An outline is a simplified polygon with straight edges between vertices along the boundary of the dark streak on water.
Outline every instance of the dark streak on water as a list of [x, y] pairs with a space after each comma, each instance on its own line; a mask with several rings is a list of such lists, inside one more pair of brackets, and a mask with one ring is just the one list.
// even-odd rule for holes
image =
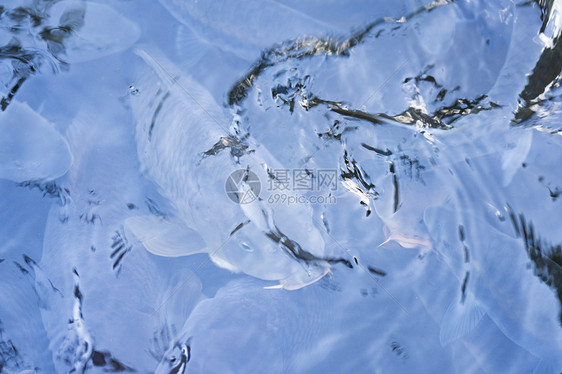
[[424, 113], [421, 109], [411, 107], [396, 115], [391, 115], [384, 113], [371, 113], [359, 110], [348, 109], [343, 103], [312, 97], [304, 107], [307, 110], [318, 105], [326, 105], [330, 111], [334, 112], [343, 116], [369, 122], [376, 125], [380, 125], [388, 123], [395, 123], [409, 125], [416, 125], [422, 128], [429, 128], [447, 130], [453, 128], [452, 123], [465, 116], [472, 114], [476, 114], [482, 111], [486, 111], [502, 107], [491, 101], [486, 106], [481, 103], [488, 97], [485, 94], [473, 99], [458, 98], [453, 104], [441, 107], [431, 114]]
[[166, 218], [167, 214], [163, 212], [155, 201], [148, 197], [145, 197], [145, 203], [150, 213], [154, 215], [162, 218]]
[[93, 350], [91, 357], [92, 364], [97, 367], [103, 367], [105, 372], [135, 372], [136, 370], [124, 364], [118, 360], [113, 357], [110, 352]]
[[[0, 107], [2, 111], [6, 110], [15, 95], [27, 79], [38, 72], [45, 62], [49, 63], [54, 72], [61, 68], [67, 69], [67, 64], [64, 60], [66, 51], [64, 41], [84, 25], [85, 8], [71, 9], [62, 14], [59, 20], [59, 26], [53, 27], [41, 27], [49, 16], [50, 7], [57, 1], [45, 1], [35, 1], [32, 6], [9, 9], [2, 7], [0, 11], [0, 27], [9, 29], [14, 36], [6, 45], [0, 47], [0, 60], [7, 59], [12, 61], [13, 75], [16, 82], [10, 89], [8, 95], [0, 100]], [[22, 45], [22, 39], [30, 36], [42, 41], [47, 45], [42, 49], [38, 49], [33, 42], [31, 46]]]
[[[538, 98], [547, 88], [552, 83], [559, 77], [562, 70], [562, 35], [559, 34], [554, 37], [552, 48], [545, 48], [535, 66], [532, 73], [528, 78], [528, 83], [520, 94], [520, 97], [523, 101], [516, 113], [513, 122], [515, 124], [521, 124], [531, 117], [535, 112], [532, 107], [537, 104], [540, 104], [544, 101]], [[541, 7], [541, 18], [543, 22], [540, 32], [544, 32], [551, 15], [551, 11], [554, 1], [552, 0], [537, 0], [536, 3]]]
[[129, 245], [128, 241], [123, 232], [115, 231], [114, 237], [113, 235], [112, 239], [112, 243], [111, 247], [112, 251], [109, 258], [114, 260], [112, 267], [115, 270], [119, 266], [117, 273], [119, 273], [121, 269], [121, 262], [126, 254], [132, 250], [132, 245]]
[[66, 187], [62, 187], [58, 185], [54, 182], [42, 183], [34, 181], [27, 181], [19, 184], [19, 186], [24, 187], [31, 189], [36, 189], [43, 193], [43, 197], [48, 196], [52, 198], [58, 199], [59, 205], [63, 206], [67, 204], [70, 200], [70, 190]]
[[470, 253], [468, 248], [465, 244], [463, 247], [465, 257], [464, 261], [465, 263], [469, 263], [470, 261]]
[[[86, 373], [91, 366], [89, 365], [90, 361], [93, 366], [103, 368], [103, 372], [136, 372], [136, 370], [113, 357], [113, 356], [110, 352], [96, 349], [92, 345], [89, 357], [82, 358], [80, 373]], [[82, 308], [84, 297], [79, 285], [79, 275], [77, 270], [73, 267], [73, 272], [75, 275], [74, 297], [78, 303], [78, 309], [80, 321], [73, 320], [74, 318], [70, 319], [68, 323], [72, 325], [79, 323], [86, 325], [82, 311]], [[85, 339], [81, 336], [79, 336], [78, 344], [82, 345], [84, 350], [87, 352], [89, 348], [90, 344], [95, 345], [89, 339]], [[77, 372], [77, 367], [75, 361], [77, 357], [65, 357], [64, 360], [70, 365], [76, 365], [68, 372], [71, 373]], [[68, 353], [72, 354], [77, 352], [77, 348], [69, 349]]]
[[386, 276], [387, 274], [386, 272], [380, 269], [375, 268], [371, 266], [368, 266], [368, 270], [373, 274], [380, 276]]
[[552, 7], [554, 3], [557, 0], [535, 0], [534, 2], [539, 5], [539, 6], [541, 10], [541, 19], [543, 23], [540, 30], [541, 33], [545, 31], [546, 27], [551, 15]]
[[[424, 182], [421, 176], [422, 171], [425, 170], [425, 166], [421, 164], [418, 159], [413, 159], [409, 156], [403, 153], [400, 157], [400, 164], [404, 167], [404, 171], [407, 176], [412, 180], [415, 176], [415, 179], [419, 181], [423, 184]], [[413, 174], [415, 169], [415, 175]]]
[[464, 304], [466, 297], [466, 290], [468, 283], [470, 273], [468, 270], [465, 274], [465, 275], [461, 288], [461, 304]]
[[148, 138], [150, 141], [152, 137], [152, 133], [158, 116], [165, 102], [169, 97], [170, 96], [170, 92], [168, 91], [163, 97], [154, 111], [149, 129], [148, 134]]
[[288, 254], [294, 258], [308, 263], [326, 262], [331, 264], [340, 263], [344, 264], [347, 268], [353, 268], [352, 263], [348, 260], [343, 258], [323, 257], [319, 257], [305, 250], [296, 242], [290, 239], [278, 229], [276, 227], [274, 231], [270, 231], [265, 235], [275, 242], [282, 245], [282, 247], [286, 252]]
[[390, 173], [392, 174], [394, 189], [394, 201], [393, 212], [396, 213], [399, 208], [399, 187], [398, 180], [393, 162], [390, 162], [389, 169]]
[[560, 186], [555, 186], [554, 189], [551, 186], [551, 182], [545, 183], [544, 179], [546, 179], [542, 176], [538, 177], [538, 181], [544, 185], [544, 187], [548, 189], [551, 198], [554, 203], [558, 198], [562, 192], [562, 188], [558, 187]]
[[231, 156], [237, 158], [241, 157], [245, 154], [253, 152], [252, 150], [248, 150], [249, 146], [243, 142], [245, 139], [239, 139], [233, 136], [229, 136], [225, 137], [221, 137], [219, 141], [214, 144], [212, 148], [204, 152], [203, 153], [203, 157], [215, 156], [223, 150], [226, 149], [230, 149]]
[[18, 268], [20, 272], [26, 275], [29, 274], [29, 270], [28, 270], [16, 261], [13, 261], [14, 265]]
[[392, 155], [392, 153], [388, 148], [385, 150], [384, 151], [380, 149], [370, 146], [364, 143], [361, 143], [362, 146], [366, 149], [374, 152], [380, 155], [384, 156], [388, 156]]
[[547, 241], [536, 236], [532, 222], [527, 222], [523, 214], [516, 215], [508, 205], [507, 210], [517, 236], [522, 238], [527, 253], [534, 266], [534, 274], [543, 282], [552, 288], [556, 293], [560, 303], [561, 309], [559, 316], [562, 327], [562, 245], [552, 245]]
[[281, 101], [282, 104], [289, 106], [290, 113], [293, 113], [295, 104], [295, 100], [299, 94], [303, 96], [303, 90], [309, 85], [310, 81], [310, 76], [306, 75], [303, 79], [297, 79], [295, 82], [293, 79], [289, 79], [287, 85], [278, 85], [272, 88], [271, 91], [272, 98], [276, 101]]
[[21, 358], [17, 349], [11, 340], [4, 337], [4, 330], [2, 327], [2, 322], [0, 319], [0, 373], [2, 373], [4, 368], [11, 370], [17, 370], [18, 372], [24, 369], [24, 364]]
[[377, 199], [379, 194], [375, 189], [375, 185], [371, 183], [368, 175], [346, 151], [344, 151], [344, 168], [341, 169], [341, 178], [345, 181], [349, 181], [353, 185], [353, 189], [361, 196], [360, 204], [366, 207], [366, 214], [368, 217], [371, 213], [370, 204], [370, 198]]
[[463, 225], [459, 225], [459, 238], [461, 242], [462, 243], [463, 243], [464, 258], [464, 262], [467, 263], [471, 262], [470, 261], [470, 255], [468, 247], [464, 244], [465, 240], [465, 234], [464, 227]]
[[397, 342], [393, 342], [391, 343], [392, 353], [393, 351], [396, 355], [405, 360], [408, 359], [408, 355], [405, 349]]
[[0, 101], [0, 108], [3, 112], [7, 108], [14, 96], [21, 87], [27, 78], [22, 76], [10, 90], [7, 96], [2, 98]]
[[247, 221], [242, 222], [238, 225], [231, 231], [230, 236], [234, 235], [237, 231], [238, 231], [245, 225], [251, 222], [251, 220], [247, 220]]
[[353, 127], [347, 126], [342, 129], [341, 130], [340, 124], [342, 123], [338, 120], [335, 120], [333, 124], [327, 132], [322, 133], [318, 133], [319, 138], [329, 139], [333, 139], [339, 141], [343, 140], [342, 139], [342, 135], [348, 131], [352, 131], [357, 129], [357, 127]]
[[465, 238], [464, 226], [462, 224], [458, 226], [459, 230], [459, 238], [461, 242], [464, 242]]
[[[258, 77], [267, 69], [280, 63], [293, 59], [299, 60], [315, 56], [322, 55], [328, 57], [341, 56], [348, 57], [352, 49], [363, 42], [377, 27], [387, 25], [396, 25], [395, 29], [402, 27], [400, 23], [396, 24], [396, 20], [389, 20], [385, 18], [380, 18], [369, 24], [356, 32], [352, 33], [350, 37], [337, 39], [331, 38], [306, 37], [299, 39], [286, 41], [264, 51], [261, 57], [253, 66], [248, 73], [235, 84], [228, 93], [228, 104], [231, 106], [239, 104], [246, 99], [249, 91]], [[424, 12], [428, 12], [440, 6], [450, 3], [450, 1], [441, 2], [436, 1], [426, 6], [423, 6], [403, 17], [403, 20], [408, 20]]]
[[[423, 73], [418, 75], [414, 77], [407, 77], [403, 82], [403, 83], [407, 83], [412, 80], [417, 83], [423, 82], [427, 82], [431, 83], [437, 88], [442, 88], [442, 85], [439, 84], [433, 76], [429, 75], [425, 72]], [[429, 69], [433, 67], [431, 64], [428, 68], [430, 68]]]

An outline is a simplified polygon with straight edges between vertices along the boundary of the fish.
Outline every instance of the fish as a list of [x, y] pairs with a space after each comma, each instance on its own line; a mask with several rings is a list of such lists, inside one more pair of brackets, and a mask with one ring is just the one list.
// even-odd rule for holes
[[[214, 297], [201, 301], [191, 313], [175, 337], [155, 370], [156, 374], [238, 372], [304, 372], [297, 369], [296, 363], [302, 353], [315, 348], [315, 338], [322, 336], [324, 328], [330, 325], [333, 315], [326, 314], [323, 309], [329, 305], [325, 296], [330, 294], [315, 285], [290, 293], [284, 290], [267, 290], [262, 287], [262, 282], [254, 278], [246, 278], [231, 281], [217, 291]], [[295, 318], [303, 306], [307, 311], [306, 316]]]
[[[313, 210], [309, 203], [288, 205], [268, 202], [274, 191], [264, 190], [271, 177], [271, 170], [284, 169], [270, 153], [247, 134], [239, 137], [230, 127], [232, 122], [205, 89], [177, 69], [164, 56], [153, 57], [153, 53], [139, 48], [137, 52], [153, 71], [145, 72], [136, 86], [140, 92], [130, 98], [136, 125], [137, 150], [141, 168], [147, 176], [159, 186], [160, 193], [171, 202], [175, 212], [174, 217], [142, 216], [129, 218], [125, 224], [147, 250], [156, 255], [174, 257], [207, 252], [214, 264], [234, 272], [244, 273], [264, 280], [280, 282], [278, 286], [287, 289], [297, 289], [315, 282], [328, 273], [331, 262], [343, 262], [350, 265], [349, 261], [330, 258], [325, 252], [324, 239], [313, 218]], [[238, 173], [238, 191], [225, 191], [227, 180], [231, 180]], [[261, 184], [259, 193], [254, 189]]]
[[10, 373], [20, 373], [40, 366], [46, 372], [54, 372], [54, 368], [49, 351], [49, 340], [45, 332], [38, 307], [41, 298], [49, 296], [50, 292], [40, 295], [34, 287], [33, 272], [31, 268], [27, 266], [20, 256], [15, 256], [11, 259], [7, 258], [0, 265], [0, 271], [2, 275], [0, 281], [0, 371]]
[[[220, 48], [235, 54], [245, 60], [251, 60], [264, 49], [276, 43], [308, 35], [326, 34], [338, 30], [335, 26], [321, 21], [277, 1], [271, 0], [262, 1], [248, 0], [236, 3], [225, 2], [215, 3], [192, 1], [166, 0], [159, 0], [163, 7], [178, 21], [194, 34], [196, 38], [201, 38], [211, 45], [218, 45]], [[184, 29], [183, 35], [187, 34]]]
[[[51, 48], [51, 50], [60, 51], [59, 59], [67, 63], [78, 63], [90, 61], [121, 52], [129, 48], [140, 38], [141, 32], [138, 25], [117, 12], [112, 8], [106, 5], [88, 1], [76, 1], [72, 0], [58, 2], [52, 6], [48, 23], [56, 21], [53, 25], [47, 24], [42, 32], [42, 36], [49, 46], [58, 44], [59, 48]], [[75, 26], [70, 35], [64, 34], [64, 28], [69, 24]], [[64, 37], [59, 40], [61, 31]]]
[[[159, 203], [139, 173], [129, 122], [115, 120], [115, 111], [97, 111], [99, 103], [93, 98], [82, 106], [65, 133], [73, 153], [75, 161], [68, 173], [56, 182], [68, 191], [68, 198], [62, 205], [53, 203], [46, 219], [41, 257], [38, 262], [45, 275], [62, 295], [46, 296], [49, 307], [40, 307], [41, 320], [49, 340], [49, 351], [57, 372], [108, 371], [129, 371], [150, 372], [155, 364], [155, 358], [148, 353], [153, 347], [153, 338], [158, 335], [160, 328], [160, 313], [164, 313], [172, 304], [161, 298], [182, 285], [182, 307], [188, 309], [199, 300], [200, 284], [198, 278], [184, 267], [177, 273], [164, 265], [160, 268], [153, 257], [124, 232], [123, 221], [142, 212], [146, 214]], [[124, 108], [120, 108], [125, 119], [128, 113]]]
[[24, 1], [12, 2], [12, 8], [2, 7], [2, 17], [0, 21], [0, 40], [10, 40], [0, 47], [0, 62], [2, 66], [0, 78], [9, 88], [8, 94], [0, 99], [0, 108], [3, 112], [10, 104], [13, 98], [29, 78], [40, 73], [50, 72], [54, 74], [67, 70], [69, 64], [86, 62], [124, 51], [137, 41], [140, 36], [140, 28], [133, 22], [127, 19], [108, 6], [92, 2], [72, 0], [59, 1], [31, 2]]
[[[434, 242], [434, 249], [448, 265], [459, 281], [459, 290], [456, 297], [447, 309], [441, 322], [441, 344], [446, 345], [457, 339], [461, 338], [476, 327], [484, 315], [487, 315], [508, 338], [541, 360], [534, 373], [559, 373], [562, 369], [562, 361], [559, 356], [562, 351], [562, 326], [559, 316], [560, 306], [555, 294], [533, 271], [528, 265], [529, 261], [525, 248], [520, 240], [501, 231], [478, 217], [464, 211], [457, 212], [442, 206], [426, 208], [424, 219]], [[457, 227], [460, 223], [463, 227], [461, 236]]]
[[6, 110], [0, 113], [0, 163], [0, 177], [17, 183], [32, 181], [39, 181], [46, 182], [60, 177], [66, 173], [72, 164], [73, 157], [66, 139], [58, 132], [53, 124], [39, 114], [26, 103], [14, 101]]

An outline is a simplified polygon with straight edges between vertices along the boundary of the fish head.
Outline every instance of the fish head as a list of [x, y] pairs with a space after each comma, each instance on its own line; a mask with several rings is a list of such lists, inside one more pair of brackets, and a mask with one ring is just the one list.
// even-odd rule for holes
[[265, 280], [281, 280], [296, 272], [306, 272], [306, 269], [312, 268], [324, 263], [324, 256], [317, 253], [324, 250], [324, 243], [321, 236], [319, 236], [315, 248], [300, 243], [277, 230], [261, 230], [255, 222], [247, 221], [238, 227], [229, 240], [221, 249], [212, 255], [213, 261], [222, 267], [235, 272], [241, 272]]
[[325, 253], [325, 244], [320, 230], [314, 225], [309, 212], [303, 212], [283, 217], [282, 212], [276, 209], [270, 209], [262, 204], [257, 203], [253, 206], [245, 205], [242, 210], [246, 213], [247, 221], [240, 224], [231, 234], [231, 238], [212, 259], [216, 263], [233, 271], [243, 272], [261, 279], [277, 281], [286, 289], [297, 289], [315, 282], [327, 273], [330, 267], [328, 261], [329, 257]]

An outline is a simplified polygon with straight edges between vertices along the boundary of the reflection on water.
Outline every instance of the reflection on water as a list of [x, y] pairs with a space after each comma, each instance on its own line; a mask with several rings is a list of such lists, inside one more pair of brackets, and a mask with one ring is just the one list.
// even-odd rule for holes
[[562, 325], [561, 190], [561, 1], [426, 1], [340, 2], [252, 1], [213, 3], [197, 1], [148, 1], [20, 0], [0, 4], [0, 239], [0, 373], [154, 372], [158, 373], [335, 372], [561, 372]]

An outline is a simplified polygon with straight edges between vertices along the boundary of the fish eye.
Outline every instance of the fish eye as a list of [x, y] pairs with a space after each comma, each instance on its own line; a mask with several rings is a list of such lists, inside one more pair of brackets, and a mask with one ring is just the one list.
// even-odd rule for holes
[[173, 355], [170, 359], [170, 362], [173, 363], [178, 359], [174, 356]]
[[251, 252], [253, 252], [253, 250], [248, 243], [244, 242], [239, 242], [240, 247], [246, 251]]

